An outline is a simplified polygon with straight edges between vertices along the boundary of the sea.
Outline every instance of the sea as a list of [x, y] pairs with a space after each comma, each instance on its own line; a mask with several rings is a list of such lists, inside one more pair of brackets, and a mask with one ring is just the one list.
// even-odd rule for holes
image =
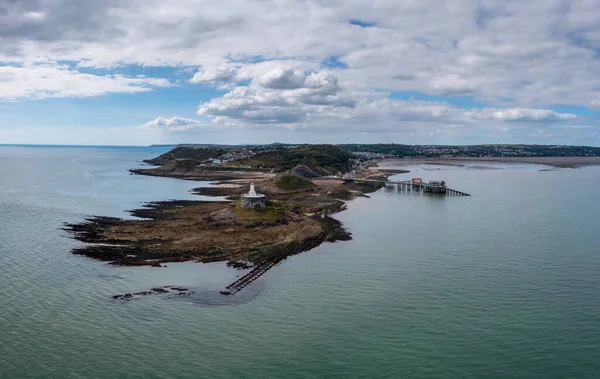
[[[442, 197], [384, 189], [348, 203], [347, 210], [335, 215], [353, 233], [353, 241], [326, 244], [285, 260], [240, 293], [226, 298], [218, 292], [242, 273], [219, 263], [177, 263], [164, 268], [117, 267], [70, 253], [82, 245], [62, 230], [65, 222], [79, 222], [92, 215], [131, 217], [127, 211], [154, 200], [202, 199], [189, 191], [206, 183], [130, 175], [128, 170], [163, 152], [165, 147], [0, 146], [0, 379], [41, 378], [435, 378], [600, 378], [600, 167], [561, 169], [525, 164], [467, 163], [461, 166], [392, 163], [387, 166], [411, 170], [394, 179], [445, 180], [449, 187], [473, 194], [469, 197]], [[115, 301], [110, 296], [174, 284], [196, 291], [192, 296], [152, 295], [128, 301]]]

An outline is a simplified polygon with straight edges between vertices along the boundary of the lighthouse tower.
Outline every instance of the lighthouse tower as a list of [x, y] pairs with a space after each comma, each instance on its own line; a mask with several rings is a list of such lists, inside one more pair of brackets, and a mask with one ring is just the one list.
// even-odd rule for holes
[[250, 185], [250, 189], [248, 193], [241, 196], [241, 208], [262, 208], [266, 206], [266, 198], [264, 194], [258, 194], [255, 190], [254, 184], [252, 182]]

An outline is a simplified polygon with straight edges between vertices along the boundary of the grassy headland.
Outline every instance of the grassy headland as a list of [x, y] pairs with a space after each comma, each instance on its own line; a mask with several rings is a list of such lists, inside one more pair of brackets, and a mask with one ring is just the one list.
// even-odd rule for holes
[[[222, 186], [198, 188], [195, 192], [202, 195], [227, 197], [228, 201], [176, 201], [152, 203], [145, 208], [132, 211], [133, 215], [144, 220], [126, 220], [93, 216], [82, 223], [66, 226], [77, 239], [90, 244], [73, 252], [120, 265], [159, 265], [166, 262], [194, 260], [202, 262], [227, 261], [236, 266], [259, 265], [313, 248], [324, 242], [349, 239], [350, 235], [337, 220], [329, 216], [343, 209], [343, 201], [379, 189], [381, 184], [363, 185], [330, 179], [326, 185], [315, 184], [315, 179], [324, 174], [350, 171], [355, 163], [354, 155], [334, 146], [320, 145], [283, 148], [278, 146], [269, 151], [261, 150], [247, 157], [242, 157], [237, 153], [228, 152], [221, 154], [217, 164], [213, 160], [221, 150], [217, 148], [178, 148], [147, 162], [162, 165], [156, 168], [132, 170], [136, 174], [174, 177], [191, 180], [219, 180]], [[255, 182], [258, 191], [267, 195], [267, 207], [258, 209], [244, 209], [239, 206], [239, 196], [248, 191], [248, 182]]]
[[[544, 154], [561, 154], [560, 159], [600, 161], [600, 148], [520, 145], [483, 145], [458, 147], [394, 145], [300, 145], [229, 146], [178, 147], [147, 162], [160, 167], [131, 170], [135, 174], [172, 177], [189, 180], [218, 181], [222, 186], [198, 188], [195, 192], [202, 195], [228, 197], [225, 202], [177, 201], [148, 204], [147, 208], [131, 211], [135, 215], [145, 220], [125, 220], [101, 217], [91, 218], [82, 223], [68, 226], [78, 240], [94, 243], [74, 252], [121, 265], [148, 265], [183, 260], [245, 262], [263, 262], [275, 256], [279, 259], [314, 247], [323, 242], [349, 238], [340, 223], [328, 216], [343, 209], [344, 201], [377, 190], [382, 184], [346, 183], [336, 178], [324, 178], [320, 176], [356, 170], [359, 174], [384, 180], [396, 172], [369, 167], [369, 158], [412, 156], [434, 157], [438, 155], [437, 159], [465, 159], [550, 160]], [[259, 191], [267, 195], [270, 204], [265, 208], [257, 210], [241, 209], [235, 202], [243, 192], [247, 192], [250, 181], [256, 183]], [[508, 157], [484, 157], [490, 155], [508, 155]], [[453, 152], [458, 158], [445, 157]], [[581, 158], [568, 155], [587, 154]]]
[[299, 165], [304, 165], [311, 168], [320, 174], [326, 175], [349, 171], [352, 167], [352, 161], [353, 155], [349, 152], [335, 146], [329, 145], [311, 145], [288, 149], [281, 149], [257, 154], [253, 156], [236, 161], [240, 165], [245, 165], [253, 167], [260, 167], [271, 168], [277, 171], [282, 171], [292, 169]]
[[309, 188], [316, 186], [309, 180], [298, 176], [287, 174], [279, 177], [278, 181], [276, 183], [278, 188], [289, 191], [298, 190]]

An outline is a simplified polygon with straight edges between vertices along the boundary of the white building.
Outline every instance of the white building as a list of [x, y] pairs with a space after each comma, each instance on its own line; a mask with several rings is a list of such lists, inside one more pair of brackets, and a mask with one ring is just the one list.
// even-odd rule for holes
[[258, 194], [255, 190], [253, 182], [250, 186], [250, 190], [248, 193], [241, 196], [241, 208], [262, 208], [266, 206], [266, 196], [263, 194]]

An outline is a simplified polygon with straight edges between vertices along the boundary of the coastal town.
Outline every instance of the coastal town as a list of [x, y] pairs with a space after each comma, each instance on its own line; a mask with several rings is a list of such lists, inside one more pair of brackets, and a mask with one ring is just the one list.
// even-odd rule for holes
[[[464, 145], [415, 145], [393, 144], [339, 144], [335, 146], [355, 154], [356, 158], [363, 160], [370, 159], [382, 159], [405, 158], [409, 159], [428, 158], [513, 158], [568, 157], [600, 157], [600, 148], [591, 146], [545, 145], [504, 144]], [[194, 149], [198, 151], [211, 151], [215, 156], [204, 163], [227, 163], [246, 159], [257, 154], [296, 148], [307, 145], [275, 143], [263, 145], [214, 145], [208, 144], [196, 145], [190, 144], [174, 145], [172, 149]]]

